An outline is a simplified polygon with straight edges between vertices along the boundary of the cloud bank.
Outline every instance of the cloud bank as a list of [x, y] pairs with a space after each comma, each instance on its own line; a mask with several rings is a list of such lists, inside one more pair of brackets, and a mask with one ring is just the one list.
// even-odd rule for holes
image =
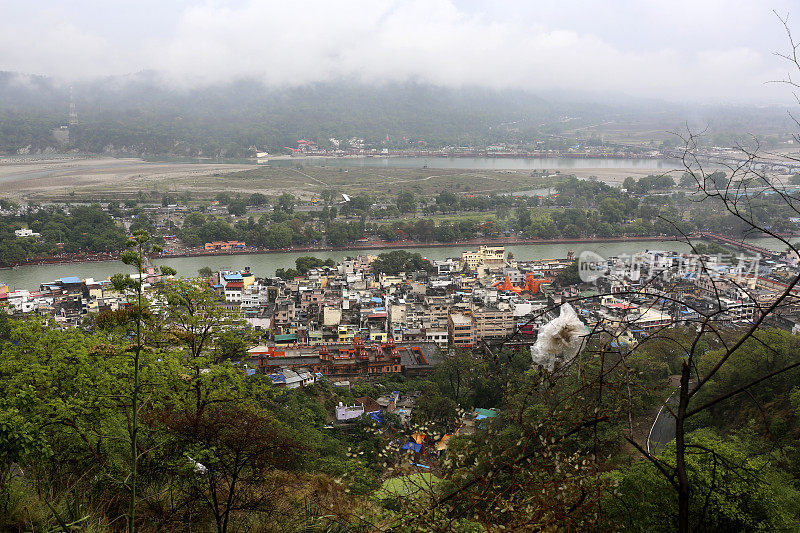
[[772, 54], [789, 46], [771, 9], [788, 12], [788, 2], [685, 1], [529, 2], [456, 2], [449, 0], [376, 0], [280, 2], [243, 0], [238, 2], [178, 3], [165, 7], [158, 2], [146, 0], [136, 3], [125, 1], [98, 13], [96, 3], [78, 1], [69, 7], [36, 5], [9, 8], [0, 20], [0, 69], [42, 74], [70, 79], [156, 70], [170, 83], [180, 87], [195, 87], [243, 77], [255, 77], [274, 87], [343, 79], [370, 83], [412, 80], [448, 86], [475, 85], [498, 89], [603, 91], [678, 101], [747, 102], [762, 103], [791, 101], [791, 93], [785, 86], [764, 84], [786, 76], [787, 66]]

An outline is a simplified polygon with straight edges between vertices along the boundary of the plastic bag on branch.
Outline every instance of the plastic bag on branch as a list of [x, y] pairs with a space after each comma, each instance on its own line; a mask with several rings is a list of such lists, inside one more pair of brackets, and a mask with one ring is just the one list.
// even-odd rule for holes
[[541, 327], [538, 332], [537, 340], [531, 348], [532, 363], [546, 367], [548, 371], [553, 371], [556, 363], [565, 364], [573, 360], [580, 351], [586, 339], [587, 328], [578, 317], [571, 305], [565, 303], [561, 308], [559, 316]]

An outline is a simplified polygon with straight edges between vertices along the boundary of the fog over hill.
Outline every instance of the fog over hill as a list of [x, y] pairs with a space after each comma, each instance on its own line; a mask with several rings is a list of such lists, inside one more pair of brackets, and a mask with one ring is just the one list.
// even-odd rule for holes
[[[404, 148], [454, 146], [480, 146], [500, 142], [524, 145], [555, 136], [580, 139], [586, 127], [611, 123], [616, 130], [649, 130], [661, 135], [690, 126], [719, 136], [787, 134], [793, 128], [786, 107], [684, 105], [611, 93], [574, 92], [530, 92], [518, 89], [493, 89], [474, 86], [448, 87], [416, 82], [374, 83], [335, 81], [282, 87], [268, 86], [259, 80], [243, 78], [231, 82], [205, 85], [193, 89], [170, 86], [155, 72], [147, 71], [135, 74], [68, 83], [47, 77], [0, 71], [0, 152], [67, 150], [95, 153], [166, 154], [242, 157], [252, 145], [277, 152], [305, 137], [326, 146], [329, 138], [361, 137], [374, 147]], [[58, 142], [51, 131], [67, 123], [71, 89], [78, 114], [78, 125], [71, 128], [69, 144]]]

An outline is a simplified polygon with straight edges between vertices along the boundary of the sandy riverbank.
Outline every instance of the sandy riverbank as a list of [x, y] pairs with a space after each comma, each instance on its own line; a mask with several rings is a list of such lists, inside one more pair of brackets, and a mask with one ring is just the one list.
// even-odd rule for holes
[[252, 165], [238, 164], [206, 163], [201, 164], [189, 163], [146, 162], [136, 158], [120, 158], [98, 157], [96, 158], [65, 158], [53, 159], [33, 158], [29, 159], [11, 158], [0, 161], [0, 195], [19, 199], [33, 197], [39, 194], [63, 194], [75, 189], [98, 186], [108, 187], [123, 186], [128, 189], [133, 187], [148, 191], [154, 183], [180, 178], [204, 177], [252, 168]]
[[[253, 170], [257, 165], [225, 163], [147, 162], [137, 158], [126, 158], [66, 156], [60, 157], [28, 157], [16, 156], [0, 158], [0, 195], [21, 200], [47, 201], [54, 199], [74, 199], [79, 202], [83, 192], [91, 196], [107, 197], [116, 193], [129, 196], [137, 191], [166, 190], [176, 191], [183, 190], [208, 193], [210, 177], [215, 177], [243, 170]], [[596, 179], [610, 183], [621, 183], [628, 176], [638, 177], [665, 172], [659, 169], [645, 168], [562, 168], [562, 173], [573, 174], [583, 179]], [[263, 188], [263, 184], [247, 183], [228, 184], [229, 191], [244, 193]], [[299, 195], [306, 189], [299, 184], [284, 182], [285, 189]], [[278, 183], [271, 183], [272, 188], [279, 187]]]

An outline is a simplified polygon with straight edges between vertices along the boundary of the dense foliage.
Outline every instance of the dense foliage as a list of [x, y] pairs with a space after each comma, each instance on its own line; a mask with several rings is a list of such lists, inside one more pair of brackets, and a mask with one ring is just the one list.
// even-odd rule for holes
[[335, 267], [336, 263], [331, 259], [324, 260], [311, 256], [300, 256], [295, 261], [296, 268], [292, 269], [287, 269], [279, 268], [276, 272], [276, 276], [285, 279], [289, 279], [300, 276], [305, 275], [309, 270], [324, 267]]
[[[62, 252], [109, 252], [123, 249], [126, 239], [126, 232], [115, 220], [98, 205], [71, 207], [67, 213], [57, 208], [30, 210], [20, 216], [10, 216], [0, 217], [0, 263], [8, 264], [24, 260], [39, 254], [56, 254]], [[42, 236], [16, 238], [14, 230], [26, 227]]]
[[377, 274], [397, 275], [401, 272], [407, 272], [424, 271], [431, 272], [435, 269], [428, 260], [424, 258], [418, 253], [414, 253], [403, 250], [396, 250], [379, 254], [377, 259], [372, 264], [373, 271]]

